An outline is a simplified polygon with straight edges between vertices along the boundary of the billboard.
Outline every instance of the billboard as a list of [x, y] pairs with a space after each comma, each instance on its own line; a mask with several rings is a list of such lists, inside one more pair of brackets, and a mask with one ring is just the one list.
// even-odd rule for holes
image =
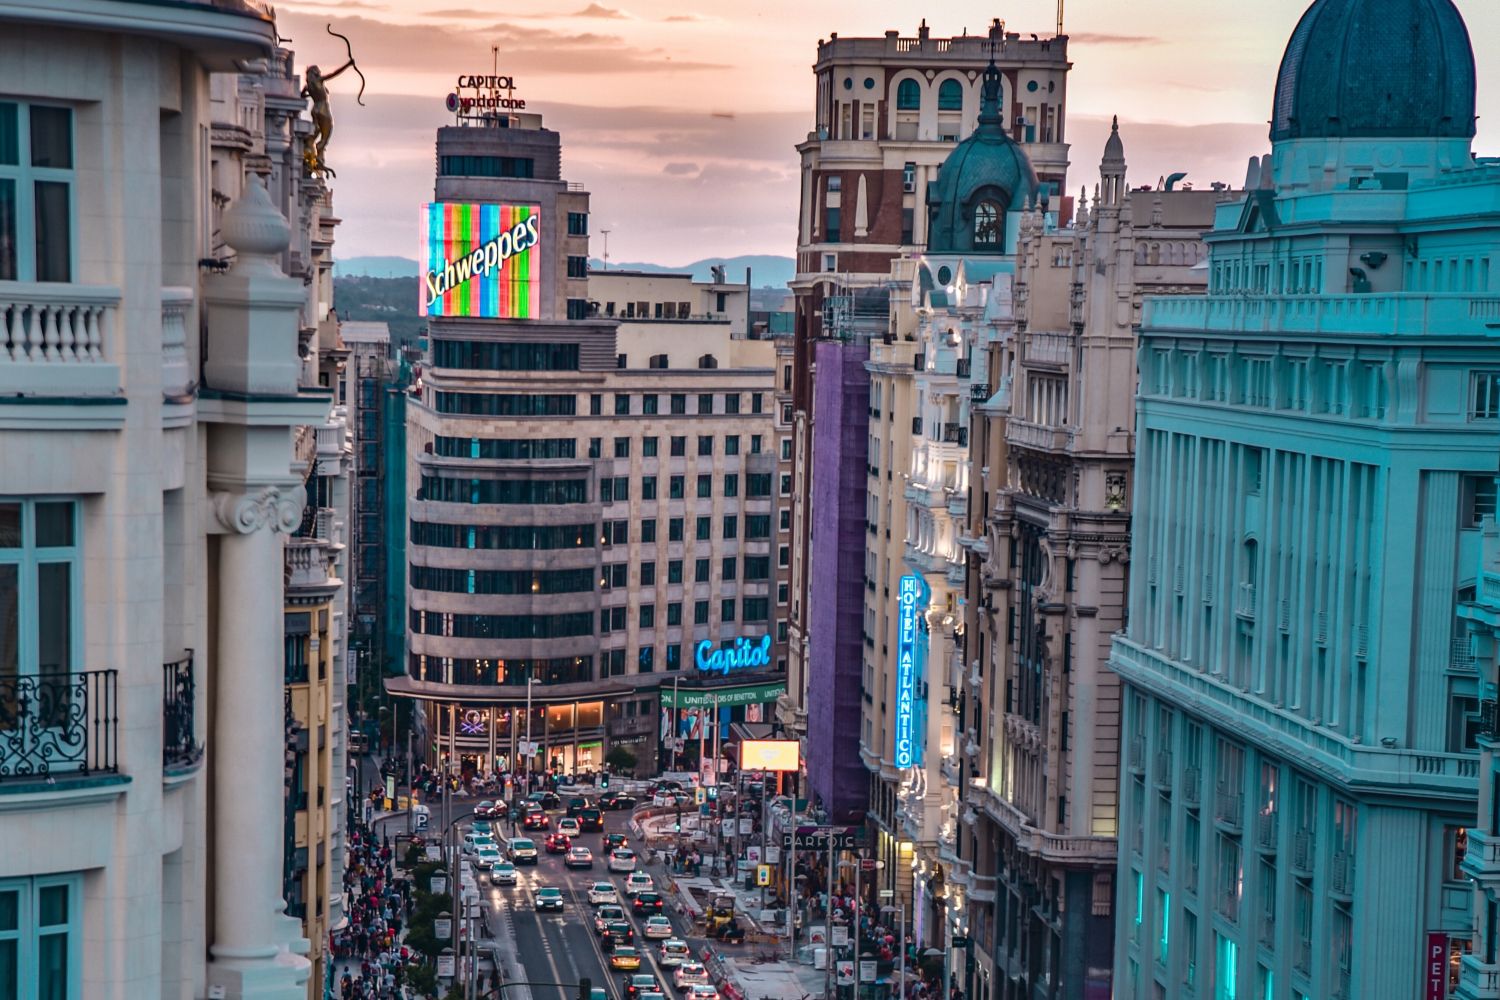
[[538, 248], [542, 231], [539, 205], [472, 203], [430, 203], [422, 206], [420, 266], [423, 270], [419, 299], [421, 315], [502, 319], [534, 319], [540, 317], [541, 252]]
[[896, 702], [893, 741], [893, 765], [898, 768], [909, 768], [922, 764], [922, 746], [924, 734], [918, 730], [925, 713], [919, 703], [919, 688], [925, 672], [926, 636], [925, 610], [931, 598], [930, 589], [923, 578], [914, 574], [907, 574], [900, 579], [898, 587], [898, 655], [896, 685]]
[[762, 771], [795, 772], [799, 770], [800, 763], [799, 752], [799, 740], [743, 740], [740, 744], [740, 759], [739, 766], [741, 771]]

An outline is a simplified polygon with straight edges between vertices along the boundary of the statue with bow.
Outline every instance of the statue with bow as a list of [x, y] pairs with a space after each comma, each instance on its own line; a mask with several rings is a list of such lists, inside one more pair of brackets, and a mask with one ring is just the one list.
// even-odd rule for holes
[[304, 167], [309, 176], [337, 176], [327, 166], [325, 160], [326, 148], [331, 137], [333, 126], [327, 83], [351, 68], [360, 77], [361, 85], [356, 100], [361, 105], [366, 82], [353, 57], [351, 44], [347, 36], [332, 31], [331, 25], [325, 25], [328, 34], [345, 41], [348, 60], [334, 71], [324, 74], [316, 64], [307, 67], [301, 96], [311, 99], [311, 116], [314, 126], [314, 133], [305, 144], [303, 153]]

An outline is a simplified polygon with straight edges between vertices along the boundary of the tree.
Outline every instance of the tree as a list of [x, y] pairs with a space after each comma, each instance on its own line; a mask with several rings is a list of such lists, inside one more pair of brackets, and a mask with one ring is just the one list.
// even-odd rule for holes
[[637, 764], [637, 756], [624, 747], [616, 746], [609, 751], [605, 758], [605, 765], [613, 770], [621, 772], [633, 771]]

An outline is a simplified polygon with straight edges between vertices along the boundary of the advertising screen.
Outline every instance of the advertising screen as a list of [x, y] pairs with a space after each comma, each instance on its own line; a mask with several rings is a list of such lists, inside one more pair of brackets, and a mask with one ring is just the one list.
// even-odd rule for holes
[[540, 316], [541, 255], [539, 249], [541, 225], [540, 206], [478, 203], [430, 203], [422, 206], [420, 266], [423, 270], [420, 295], [420, 315], [510, 319], [534, 319]]
[[739, 768], [743, 771], [770, 771], [793, 772], [799, 770], [799, 742], [795, 740], [743, 740], [740, 745], [741, 756]]

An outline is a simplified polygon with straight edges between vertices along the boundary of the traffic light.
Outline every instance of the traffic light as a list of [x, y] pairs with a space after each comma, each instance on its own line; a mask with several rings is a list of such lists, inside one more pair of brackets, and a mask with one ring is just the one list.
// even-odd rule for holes
[[600, 782], [600, 789], [608, 789], [609, 785], [609, 772], [606, 770], [601, 773]]
[[592, 992], [592, 985], [590, 977], [580, 977], [578, 985], [577, 1000], [591, 1000]]
[[674, 822], [673, 833], [681, 833], [681, 824], [680, 819]]

